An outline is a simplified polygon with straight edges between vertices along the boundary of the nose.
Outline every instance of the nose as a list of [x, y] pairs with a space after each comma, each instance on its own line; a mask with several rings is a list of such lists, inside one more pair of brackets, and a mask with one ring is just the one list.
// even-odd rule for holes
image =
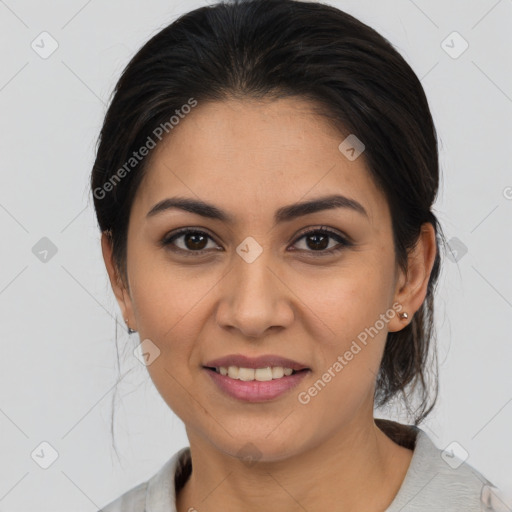
[[237, 255], [234, 259], [233, 267], [219, 284], [221, 297], [216, 313], [217, 323], [223, 328], [239, 330], [246, 338], [261, 338], [270, 329], [280, 329], [290, 326], [294, 319], [293, 295], [283, 276], [279, 273], [279, 265], [272, 262], [268, 251], [264, 251], [256, 260], [249, 263]]

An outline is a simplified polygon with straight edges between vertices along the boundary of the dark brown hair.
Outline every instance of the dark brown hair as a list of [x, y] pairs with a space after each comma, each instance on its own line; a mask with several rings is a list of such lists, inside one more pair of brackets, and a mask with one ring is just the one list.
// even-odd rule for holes
[[[236, 0], [203, 7], [189, 12], [161, 30], [142, 47], [125, 68], [115, 88], [101, 132], [91, 178], [91, 184], [99, 227], [110, 234], [116, 265], [125, 283], [127, 234], [131, 206], [147, 167], [148, 156], [132, 162], [133, 154], [153, 140], [160, 127], [167, 126], [172, 137], [170, 118], [192, 100], [198, 103], [236, 98], [266, 99], [292, 97], [306, 99], [344, 135], [355, 134], [365, 145], [364, 158], [372, 177], [385, 195], [390, 208], [397, 265], [406, 271], [408, 251], [416, 245], [422, 223], [431, 223], [436, 230], [437, 251], [425, 301], [405, 329], [388, 334], [385, 350], [376, 383], [375, 404], [380, 408], [400, 393], [417, 426], [430, 412], [438, 399], [437, 352], [431, 366], [428, 358], [434, 335], [434, 289], [440, 270], [439, 246], [444, 237], [432, 208], [438, 191], [439, 179], [437, 136], [425, 94], [418, 77], [389, 41], [370, 27], [343, 11], [322, 3], [287, 0]], [[413, 391], [419, 395], [419, 405], [414, 410], [410, 407]], [[431, 386], [428, 373], [432, 368], [435, 375]]]

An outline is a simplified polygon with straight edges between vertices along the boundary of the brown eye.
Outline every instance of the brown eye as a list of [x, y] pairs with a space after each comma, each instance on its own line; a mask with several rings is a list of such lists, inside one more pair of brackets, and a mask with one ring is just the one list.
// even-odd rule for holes
[[208, 247], [208, 241], [213, 241], [212, 237], [203, 231], [188, 228], [182, 230], [177, 233], [165, 237], [161, 242], [163, 246], [169, 247], [179, 252], [188, 253], [201, 253], [210, 249], [219, 247], [214, 243], [213, 247]]
[[328, 235], [320, 233], [316, 233], [314, 234], [310, 234], [305, 237], [307, 246], [312, 249], [318, 250], [322, 250], [327, 248], [329, 244], [329, 239], [332, 238]]
[[[337, 233], [325, 228], [321, 228], [319, 229], [310, 230], [302, 234], [297, 240], [294, 245], [295, 247], [299, 241], [304, 240], [305, 248], [299, 248], [300, 251], [314, 253], [319, 253], [318, 256], [332, 254], [341, 250], [346, 247], [352, 245], [344, 237]], [[332, 240], [338, 242], [338, 244], [330, 245]]]
[[208, 237], [198, 232], [191, 232], [183, 235], [184, 244], [188, 249], [195, 250], [201, 250], [205, 248], [207, 244]]

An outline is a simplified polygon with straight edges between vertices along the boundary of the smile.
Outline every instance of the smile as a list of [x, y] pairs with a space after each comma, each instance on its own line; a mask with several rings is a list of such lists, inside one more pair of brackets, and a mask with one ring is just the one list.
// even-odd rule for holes
[[249, 368], [231, 366], [229, 367], [203, 367], [219, 391], [235, 399], [247, 402], [263, 402], [275, 399], [297, 386], [307, 374], [312, 371], [308, 369], [298, 370], [294, 370], [284, 367], [269, 367], [253, 369]]

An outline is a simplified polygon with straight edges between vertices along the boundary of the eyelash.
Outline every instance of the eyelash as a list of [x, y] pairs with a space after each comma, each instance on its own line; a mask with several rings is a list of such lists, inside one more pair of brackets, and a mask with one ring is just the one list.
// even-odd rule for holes
[[[311, 229], [301, 233], [295, 240], [293, 244], [294, 245], [300, 240], [312, 234], [319, 234], [326, 235], [331, 238], [336, 240], [340, 245], [339, 245], [327, 250], [320, 250], [316, 251], [312, 250], [303, 250], [299, 249], [299, 251], [304, 251], [310, 253], [315, 257], [320, 257], [337, 253], [347, 247], [354, 245], [346, 239], [346, 238], [324, 226], [320, 226], [322, 227]], [[214, 239], [206, 232], [199, 229], [188, 228], [184, 228], [169, 236], [164, 237], [161, 242], [161, 245], [166, 248], [172, 245], [175, 240], [190, 233], [204, 235], [205, 235], [212, 240]], [[170, 249], [186, 256], [198, 257], [210, 251], [212, 249], [204, 249], [195, 251], [191, 250], [186, 250], [174, 247]]]

